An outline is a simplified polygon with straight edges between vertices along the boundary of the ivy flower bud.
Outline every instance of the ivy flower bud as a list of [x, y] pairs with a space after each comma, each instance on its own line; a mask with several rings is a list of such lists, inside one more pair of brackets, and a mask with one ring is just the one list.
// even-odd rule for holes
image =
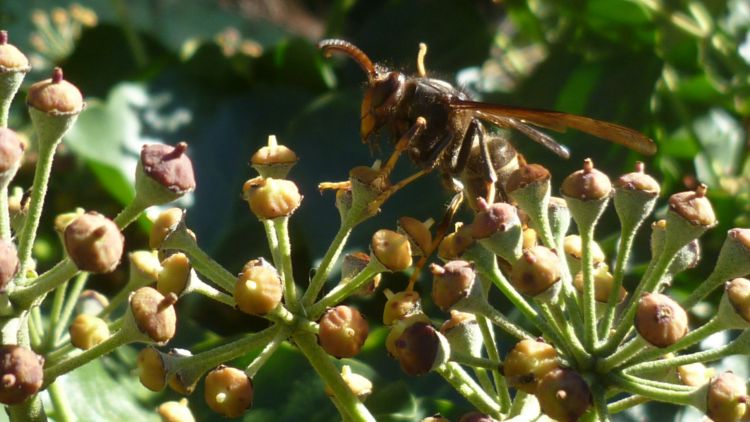
[[262, 147], [252, 155], [250, 162], [251, 166], [264, 178], [268, 178], [281, 179], [285, 178], [293, 166], [297, 163], [298, 159], [297, 155], [289, 148], [283, 145], [278, 144], [275, 135], [269, 135], [267, 145]]
[[540, 381], [546, 374], [552, 370], [560, 367], [559, 359], [555, 348], [545, 342], [537, 340], [525, 339], [518, 342], [509, 352], [503, 362], [503, 366], [502, 371], [507, 380], [509, 385], [520, 390], [530, 394], [535, 394], [538, 385]]
[[734, 328], [743, 329], [750, 328], [750, 280], [743, 278], [737, 278], [725, 283], [725, 290], [719, 306], [718, 316], [724, 321], [726, 328]]
[[7, 128], [0, 128], [0, 181], [7, 185], [15, 174], [20, 164], [25, 147], [25, 145], [17, 133]]
[[440, 259], [446, 262], [451, 260], [460, 259], [465, 252], [476, 242], [471, 236], [470, 230], [468, 226], [460, 226], [452, 233], [445, 236], [439, 244], [437, 254]]
[[537, 246], [525, 251], [520, 259], [513, 265], [511, 275], [511, 283], [517, 290], [523, 294], [534, 297], [546, 291], [558, 282], [561, 277], [560, 263], [558, 257], [554, 251], [542, 246]]
[[0, 32], [0, 72], [27, 72], [30, 68], [28, 59], [18, 48], [13, 45], [8, 43], [8, 32], [4, 30]]
[[552, 233], [555, 240], [559, 245], [565, 236], [570, 226], [571, 216], [570, 210], [565, 200], [559, 197], [551, 196], [548, 205], [548, 216]]
[[[575, 274], [582, 270], [582, 238], [578, 235], [569, 235], [565, 237], [563, 245], [567, 262], [572, 274]], [[603, 251], [600, 246], [596, 241], [592, 241], [590, 245], [591, 247], [591, 254], [594, 267], [597, 267], [603, 263], [606, 258]]]
[[514, 193], [520, 189], [525, 189], [531, 185], [547, 183], [551, 178], [550, 172], [544, 167], [538, 164], [531, 163], [529, 164], [524, 161], [520, 163], [518, 168], [510, 174], [505, 187], [507, 192], [513, 196]]
[[22, 402], [39, 391], [43, 383], [43, 371], [44, 359], [26, 347], [14, 345], [2, 345], [0, 348], [0, 403], [7, 405], [14, 405]]
[[161, 212], [156, 219], [155, 219], [149, 234], [149, 247], [152, 249], [159, 249], [167, 236], [176, 230], [177, 226], [183, 221], [184, 215], [184, 211], [179, 208], [170, 208]]
[[729, 422], [741, 420], [747, 409], [747, 404], [750, 399], [747, 394], [747, 388], [744, 380], [731, 372], [725, 372], [711, 380], [707, 391], [706, 410], [706, 415], [715, 422]]
[[539, 245], [538, 235], [536, 230], [530, 227], [524, 225], [522, 236], [522, 250], [527, 250]]
[[673, 212], [692, 225], [706, 228], [710, 228], [716, 225], [717, 221], [712, 207], [710, 201], [705, 197], [707, 186], [702, 184], [694, 191], [683, 192], [672, 195], [669, 199], [669, 210]]
[[609, 197], [612, 190], [612, 185], [608, 176], [600, 171], [594, 168], [592, 160], [588, 158], [584, 160], [583, 169], [575, 172], [570, 175], [563, 181], [561, 189], [564, 196], [582, 201], [594, 200], [598, 200]]
[[355, 309], [346, 305], [341, 305], [330, 309], [322, 316], [319, 322], [319, 343], [326, 352], [335, 357], [340, 358], [350, 358], [355, 356], [360, 352], [369, 332], [369, 325], [362, 315]]
[[19, 269], [19, 261], [17, 251], [14, 243], [12, 242], [0, 239], [0, 292], [4, 291]]
[[163, 422], [195, 422], [195, 418], [189, 408], [187, 399], [185, 398], [178, 401], [170, 401], [163, 403], [157, 408], [157, 412]]
[[164, 389], [166, 382], [167, 371], [162, 353], [152, 347], [145, 347], [139, 352], [137, 358], [137, 364], [139, 379], [142, 385], [151, 391], [158, 392]]
[[421, 312], [420, 313], [416, 313], [395, 321], [391, 326], [385, 342], [386, 349], [389, 355], [395, 358], [398, 351], [396, 345], [397, 341], [406, 329], [416, 322], [430, 324], [431, 322], [427, 315]]
[[142, 287], [134, 292], [130, 298], [130, 309], [140, 331], [145, 334], [153, 341], [158, 344], [165, 344], [174, 336], [176, 329], [176, 313], [173, 305], [177, 302], [177, 296], [172, 293], [165, 296], [152, 287]]
[[511, 173], [506, 184], [506, 190], [508, 194], [528, 216], [534, 229], [537, 230], [545, 241], [553, 242], [553, 239], [544, 239], [547, 233], [551, 232], [549, 221], [548, 208], [551, 188], [550, 175], [548, 170], [541, 166], [536, 164], [526, 164], [524, 159], [519, 159], [519, 168]]
[[98, 315], [103, 309], [109, 305], [109, 299], [101, 293], [89, 289], [81, 292], [76, 303], [75, 310], [77, 314], [81, 314]]
[[683, 385], [698, 387], [708, 383], [713, 377], [715, 372], [713, 368], [708, 368], [703, 363], [698, 362], [684, 365], [677, 367], [677, 372], [679, 379]]
[[[341, 369], [341, 376], [343, 380], [352, 392], [360, 401], [364, 401], [372, 393], [373, 385], [370, 380], [363, 376], [352, 372], [350, 365], [343, 365]], [[333, 396], [334, 394], [331, 388], [326, 384], [325, 391], [326, 395]]]
[[669, 297], [665, 295], [657, 293], [647, 293], [642, 296], [639, 301], [635, 317], [635, 328], [642, 338], [652, 345], [661, 348], [667, 347], [675, 343], [687, 334], [688, 330], [688, 318], [686, 313], [682, 307]]
[[432, 235], [429, 230], [428, 226], [424, 223], [414, 218], [405, 216], [398, 219], [398, 224], [397, 231], [408, 239], [410, 243], [412, 252], [416, 256], [422, 256], [430, 250], [432, 242]]
[[392, 325], [395, 321], [403, 319], [412, 315], [422, 313], [421, 300], [419, 293], [415, 291], [402, 291], [394, 294], [386, 289], [387, 300], [383, 312], [383, 321], [384, 325], [388, 326]]
[[222, 365], [208, 373], [205, 378], [204, 398], [207, 404], [213, 411], [225, 417], [232, 418], [240, 417], [252, 404], [254, 393], [253, 382], [243, 371], [235, 368], [227, 367]]
[[56, 66], [53, 71], [52, 77], [34, 84], [29, 87], [27, 97], [27, 105], [41, 112], [51, 115], [56, 115], [77, 114], [81, 112], [84, 106], [82, 94], [76, 86], [63, 79], [63, 70]]
[[164, 295], [171, 293], [179, 296], [185, 291], [191, 276], [191, 268], [190, 261], [185, 254], [178, 252], [164, 259], [161, 263], [162, 268], [158, 275], [156, 286], [157, 290]]
[[276, 269], [263, 259], [251, 260], [246, 264], [238, 278], [235, 286], [234, 295], [235, 301], [237, 308], [243, 312], [253, 315], [265, 315], [278, 306], [282, 299], [283, 293], [282, 281]]
[[65, 247], [68, 254], [72, 260], [80, 270], [98, 274], [112, 272], [120, 262], [124, 246], [124, 238], [116, 224], [111, 220], [95, 212], [87, 212], [77, 218], [66, 226], [64, 234]]
[[414, 322], [403, 330], [402, 334], [395, 340], [394, 356], [399, 362], [402, 369], [407, 375], [416, 376], [425, 374], [446, 362], [450, 355], [450, 349], [446, 339], [428, 323], [422, 322]]
[[252, 212], [261, 220], [265, 220], [289, 216], [298, 208], [303, 198], [294, 182], [288, 180], [267, 178], [267, 179], [258, 177], [248, 180], [243, 186], [243, 198], [247, 201]]
[[451, 318], [445, 321], [440, 327], [440, 331], [447, 339], [452, 351], [463, 353], [470, 356], [481, 356], [483, 344], [483, 339], [481, 331], [475, 316], [473, 314], [452, 310], [450, 312]]
[[474, 283], [476, 276], [473, 264], [465, 261], [456, 260], [448, 262], [444, 267], [431, 263], [430, 270], [433, 276], [432, 297], [435, 304], [443, 311], [447, 311], [460, 300], [468, 296]]
[[614, 195], [614, 203], [616, 211], [624, 227], [635, 229], [643, 222], [653, 209], [657, 198], [660, 192], [660, 187], [656, 180], [644, 173], [644, 164], [641, 162], [637, 162], [635, 171], [624, 175], [618, 178], [614, 183], [615, 188]]
[[540, 405], [542, 412], [554, 420], [570, 422], [578, 421], [591, 405], [592, 399], [590, 388], [582, 377], [576, 372], [570, 369], [557, 368], [550, 371], [540, 380], [535, 394]]
[[87, 314], [80, 314], [73, 321], [69, 329], [71, 343], [73, 346], [82, 350], [87, 350], [106, 340], [110, 335], [109, 327], [105, 321], [95, 316]]
[[497, 420], [486, 414], [477, 411], [473, 411], [462, 415], [458, 422], [497, 422]]
[[[342, 279], [341, 283], [347, 283], [358, 274], [369, 264], [371, 259], [370, 256], [362, 252], [356, 252], [354, 253], [346, 254], [342, 261]], [[357, 291], [354, 295], [365, 297], [372, 295], [379, 285], [382, 277], [380, 273], [376, 274]]]
[[450, 422], [449, 420], [439, 414], [434, 414], [436, 415], [429, 416], [425, 418], [424, 418], [419, 422]]
[[489, 205], [483, 198], [477, 198], [477, 204], [478, 210], [472, 223], [469, 227], [471, 236], [479, 241], [482, 246], [509, 262], [514, 262], [520, 257], [522, 249], [522, 225], [516, 209], [512, 205], [500, 202]]
[[181, 142], [174, 146], [162, 144], [154, 144], [144, 145], [141, 151], [136, 174], [136, 196], [142, 204], [147, 206], [164, 204], [173, 201], [195, 189], [196, 184], [192, 162], [186, 153], [188, 147], [185, 142]]
[[373, 256], [388, 270], [392, 272], [403, 271], [412, 265], [412, 256], [410, 242], [405, 236], [393, 231], [385, 229], [380, 229], [372, 236], [371, 245], [371, 251]]
[[[594, 293], [596, 302], [603, 304], [607, 303], [613, 287], [614, 279], [613, 275], [608, 271], [608, 267], [605, 265], [601, 265], [595, 268], [594, 273]], [[573, 281], [573, 285], [580, 294], [584, 293], [583, 273], [578, 271]], [[627, 295], [627, 291], [620, 285], [617, 302], [617, 303], [621, 303]]]

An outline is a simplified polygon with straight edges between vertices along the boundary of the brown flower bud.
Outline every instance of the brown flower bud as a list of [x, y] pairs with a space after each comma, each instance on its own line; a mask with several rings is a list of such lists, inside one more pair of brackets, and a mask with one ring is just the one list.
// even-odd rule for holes
[[163, 390], [166, 384], [166, 377], [167, 373], [162, 355], [159, 351], [152, 347], [147, 347], [138, 352], [137, 363], [139, 378], [142, 385], [152, 391], [157, 392]]
[[109, 299], [101, 293], [89, 289], [82, 291], [78, 298], [75, 309], [77, 314], [81, 314], [98, 315], [103, 309], [109, 305]]
[[39, 391], [43, 383], [43, 371], [44, 359], [29, 349], [25, 347], [14, 345], [1, 345], [0, 350], [0, 403], [7, 405], [14, 405], [22, 402]]
[[630, 191], [638, 191], [652, 197], [658, 196], [660, 191], [660, 185], [654, 178], [644, 172], [644, 164], [641, 162], [636, 162], [636, 171], [622, 175], [614, 183], [615, 188]]
[[191, 276], [191, 268], [190, 261], [184, 253], [178, 252], [164, 259], [161, 263], [162, 268], [158, 275], [156, 287], [159, 292], [165, 295], [169, 293], [173, 293], [179, 296], [183, 293], [187, 286]]
[[473, 222], [470, 227], [471, 236], [476, 239], [480, 239], [487, 238], [499, 232], [506, 232], [512, 227], [517, 226], [521, 224], [516, 209], [512, 205], [502, 202], [500, 202], [489, 205], [483, 200], [478, 200], [479, 211], [476, 214]]
[[529, 296], [536, 296], [545, 291], [559, 281], [561, 277], [560, 265], [559, 260], [555, 252], [543, 246], [536, 246], [532, 248], [525, 250], [521, 258], [513, 266], [511, 274], [511, 282], [518, 291]]
[[535, 394], [540, 379], [553, 369], [559, 368], [559, 361], [557, 353], [554, 347], [542, 341], [526, 339], [520, 341], [510, 350], [503, 363], [503, 374], [507, 379], [509, 385], [530, 394]]
[[124, 238], [116, 224], [111, 220], [96, 212], [87, 212], [77, 218], [66, 226], [64, 236], [66, 251], [72, 260], [80, 270], [95, 273], [107, 273], [113, 271], [119, 263], [123, 252], [124, 244]]
[[740, 420], [746, 412], [747, 408], [747, 404], [750, 399], [747, 394], [747, 388], [744, 380], [731, 372], [725, 372], [711, 380], [707, 392], [706, 411], [706, 415], [715, 422], [731, 422]]
[[[354, 253], [346, 254], [342, 261], [342, 283], [348, 283], [350, 279], [354, 277], [358, 274], [369, 264], [371, 259], [370, 256], [362, 252], [356, 252]], [[375, 275], [358, 290], [354, 295], [365, 297], [372, 295], [379, 285], [382, 277], [380, 273]]]
[[79, 314], [74, 320], [69, 328], [71, 343], [73, 346], [82, 350], [87, 350], [97, 345], [107, 339], [110, 335], [109, 327], [105, 321], [95, 316], [87, 314]]
[[422, 312], [421, 303], [421, 299], [419, 293], [415, 291], [402, 291], [394, 294], [386, 289], [386, 294], [388, 298], [384, 307], [383, 316], [383, 323], [388, 326], [392, 325], [396, 321]]
[[423, 322], [414, 322], [406, 327], [399, 337], [395, 340], [393, 352], [394, 357], [398, 360], [403, 371], [407, 374], [413, 376], [423, 375], [427, 373], [440, 363], [443, 344], [441, 344], [441, 334], [434, 329], [429, 323]]
[[195, 422], [195, 418], [189, 408], [187, 399], [185, 398], [178, 401], [170, 401], [163, 403], [157, 408], [157, 412], [163, 422]]
[[436, 415], [429, 416], [425, 418], [424, 418], [419, 422], [450, 422], [448, 419], [444, 417], [439, 414], [434, 414]]
[[319, 343], [326, 352], [335, 357], [340, 358], [349, 358], [357, 355], [360, 351], [368, 335], [369, 329], [369, 325], [362, 315], [355, 309], [346, 305], [341, 305], [330, 309], [322, 316], [319, 322]]
[[396, 232], [385, 229], [380, 229], [374, 234], [371, 241], [371, 250], [376, 259], [385, 267], [390, 271], [395, 272], [401, 271], [406, 269], [412, 265], [412, 256], [410, 243], [406, 237]]
[[575, 172], [570, 175], [563, 181], [561, 189], [564, 196], [584, 201], [589, 200], [599, 200], [607, 197], [611, 194], [612, 186], [609, 177], [600, 171], [595, 169], [591, 160], [587, 158], [584, 162], [583, 169]]
[[410, 243], [412, 252], [415, 256], [421, 256], [427, 253], [430, 249], [432, 242], [432, 236], [426, 224], [414, 218], [405, 216], [399, 218], [397, 231], [407, 237]]
[[440, 243], [438, 247], [438, 256], [444, 261], [460, 259], [465, 251], [474, 244], [475, 240], [472, 238], [469, 226], [460, 226], [456, 231], [445, 236]]
[[235, 368], [227, 367], [222, 365], [208, 373], [205, 378], [205, 384], [204, 397], [207, 404], [212, 410], [225, 417], [232, 418], [240, 417], [252, 404], [254, 393], [253, 382], [243, 371]]
[[29, 87], [27, 97], [27, 104], [42, 112], [50, 114], [73, 114], [78, 113], [82, 110], [84, 106], [82, 94], [76, 86], [63, 79], [63, 73], [61, 68], [55, 67], [51, 78], [35, 83]]
[[5, 290], [8, 284], [16, 274], [19, 268], [19, 261], [15, 244], [12, 242], [0, 239], [0, 292]]
[[130, 302], [130, 309], [140, 331], [147, 335], [153, 341], [160, 344], [165, 344], [174, 336], [176, 329], [176, 313], [173, 305], [177, 300], [177, 296], [172, 293], [165, 296], [160, 293], [155, 289], [150, 287], [144, 287], [137, 290], [131, 295]]
[[536, 396], [541, 408], [542, 412], [554, 420], [566, 422], [576, 422], [586, 412], [592, 401], [592, 395], [589, 387], [581, 376], [573, 370], [556, 368], [550, 371], [541, 379], [537, 387]]
[[[20, 137], [16, 132], [7, 128], [0, 128], [0, 175], [6, 174], [13, 175], [19, 166], [25, 146]], [[0, 44], [0, 49], [3, 47]]]
[[183, 210], [179, 208], [170, 208], [161, 212], [154, 222], [149, 235], [149, 245], [151, 249], [159, 249], [165, 238], [175, 230], [177, 226], [182, 220], [184, 216]]
[[291, 215], [299, 206], [303, 197], [300, 194], [296, 185], [292, 181], [280, 179], [264, 179], [259, 177], [246, 181], [243, 187], [243, 197], [247, 201], [252, 212], [261, 220], [272, 219]]
[[186, 142], [181, 142], [174, 146], [162, 144], [154, 144], [144, 145], [141, 151], [139, 165], [145, 175], [172, 194], [164, 195], [164, 199], [161, 203], [169, 202], [195, 189], [196, 185], [192, 161], [186, 154], [187, 146]]
[[535, 183], [545, 183], [550, 180], [551, 176], [548, 170], [544, 167], [538, 164], [527, 164], [524, 160], [516, 170], [511, 173], [506, 183], [506, 192], [511, 193], [519, 189]]
[[669, 209], [693, 225], [710, 228], [717, 224], [716, 218], [710, 202], [705, 196], [707, 189], [706, 185], [702, 184], [694, 191], [683, 192], [672, 195], [669, 199]]
[[436, 264], [431, 264], [430, 269], [433, 275], [432, 296], [434, 302], [442, 311], [447, 311], [460, 300], [468, 296], [474, 283], [476, 276], [473, 264], [465, 261], [458, 260], [449, 262], [443, 267]]
[[688, 330], [688, 318], [686, 313], [682, 307], [669, 297], [665, 295], [657, 293], [647, 293], [642, 296], [638, 304], [635, 319], [635, 327], [638, 332], [649, 344], [661, 348], [667, 347], [675, 343], [687, 334]]
[[262, 147], [254, 153], [250, 160], [250, 164], [263, 177], [281, 179], [287, 176], [287, 175], [298, 159], [295, 153], [289, 148], [283, 145], [279, 145], [275, 135], [269, 135], [267, 145]]
[[278, 306], [282, 299], [283, 293], [282, 281], [277, 271], [269, 263], [262, 259], [256, 259], [249, 262], [245, 265], [242, 272], [239, 276], [235, 286], [234, 295], [237, 308], [243, 312], [254, 315], [265, 315]]
[[28, 59], [18, 48], [13, 45], [8, 43], [8, 32], [3, 30], [4, 31], [0, 31], [0, 71], [6, 72], [7, 71], [27, 71], [29, 68], [29, 64]]

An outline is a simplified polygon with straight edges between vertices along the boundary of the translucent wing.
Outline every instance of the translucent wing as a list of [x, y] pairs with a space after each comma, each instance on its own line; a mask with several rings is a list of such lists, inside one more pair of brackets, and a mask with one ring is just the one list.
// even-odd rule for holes
[[598, 120], [583, 116], [553, 111], [508, 106], [458, 99], [454, 98], [450, 101], [452, 107], [460, 109], [475, 110], [479, 118], [499, 126], [518, 130], [563, 157], [567, 156], [567, 150], [548, 136], [530, 127], [529, 125], [542, 127], [561, 132], [571, 128], [624, 146], [645, 155], [653, 155], [656, 151], [656, 144], [644, 134], [632, 129], [612, 123]]

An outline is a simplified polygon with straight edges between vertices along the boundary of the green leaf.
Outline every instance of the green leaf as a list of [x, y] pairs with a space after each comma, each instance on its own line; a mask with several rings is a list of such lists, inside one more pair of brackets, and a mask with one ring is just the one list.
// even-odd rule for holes
[[695, 158], [696, 173], [700, 181], [713, 186], [718, 185], [719, 178], [735, 174], [738, 170], [739, 160], [744, 144], [744, 135], [741, 126], [724, 109], [711, 109], [708, 114], [696, 119], [694, 125], [696, 134], [701, 144], [701, 151]]

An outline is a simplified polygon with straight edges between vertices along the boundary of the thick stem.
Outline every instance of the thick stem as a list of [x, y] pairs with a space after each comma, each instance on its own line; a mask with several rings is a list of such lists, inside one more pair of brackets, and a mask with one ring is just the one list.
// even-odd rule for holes
[[596, 316], [595, 289], [593, 269], [592, 245], [593, 243], [593, 226], [583, 226], [578, 228], [581, 232], [582, 250], [582, 263], [583, 285], [584, 289], [583, 294], [583, 306], [584, 328], [583, 344], [587, 350], [593, 352], [598, 340], [596, 328], [597, 317]]
[[383, 266], [375, 260], [371, 260], [360, 272], [346, 283], [338, 285], [319, 301], [309, 308], [308, 314], [312, 320], [317, 320], [320, 315], [329, 307], [334, 306], [342, 301], [361, 288], [375, 276], [383, 270]]
[[335, 398], [346, 413], [344, 414], [354, 421], [375, 421], [375, 419], [370, 413], [368, 409], [361, 403], [342, 379], [337, 369], [331, 361], [331, 359], [317, 343], [315, 336], [308, 333], [295, 333], [293, 337], [299, 349], [305, 356], [326, 385], [329, 386]]
[[76, 278], [68, 294], [57, 324], [52, 327], [54, 341], [52, 344], [53, 347], [57, 346], [57, 342], [62, 338], [63, 334], [67, 327], [81, 293], [88, 279], [89, 273], [81, 272]]
[[737, 343], [733, 342], [726, 345], [713, 349], [680, 356], [653, 361], [644, 362], [626, 368], [627, 373], [650, 372], [700, 362], [706, 362], [713, 361], [738, 353]]
[[597, 363], [598, 373], [605, 374], [611, 371], [612, 369], [622, 365], [630, 360], [643, 349], [648, 346], [647, 342], [639, 335], [638, 335], [611, 355]]
[[725, 328], [717, 315], [705, 324], [697, 329], [690, 332], [677, 342], [664, 348], [660, 348], [649, 350], [637, 356], [637, 361], [643, 362], [651, 360], [667, 354], [687, 348], [713, 334]]
[[626, 266], [630, 255], [637, 230], [637, 226], [630, 225], [628, 228], [623, 224], [618, 246], [618, 253], [613, 275], [613, 283], [607, 303], [605, 314], [601, 328], [600, 334], [604, 337], [611, 329], [614, 321], [620, 289], [622, 285]]
[[[494, 362], [500, 362], [500, 355], [494, 338], [492, 329], [487, 318], [481, 315], [475, 315], [483, 338], [483, 343], [489, 359]], [[511, 399], [507, 383], [505, 377], [501, 375], [497, 365], [490, 369], [492, 373], [496, 391], [499, 399], [501, 413], [507, 413], [511, 406]]]
[[480, 411], [495, 417], [500, 417], [501, 410], [501, 406], [485, 393], [477, 383], [457, 364], [452, 362], [447, 362], [434, 370], [453, 386], [455, 390]]
[[285, 341], [289, 334], [289, 331], [285, 329], [281, 329], [276, 332], [276, 334], [265, 346], [252, 362], [245, 368], [245, 372], [249, 378], [253, 378], [261, 368], [275, 352], [281, 344]]
[[334, 264], [344, 247], [347, 239], [353, 227], [352, 218], [348, 217], [342, 224], [325, 254], [312, 279], [307, 289], [302, 298], [302, 304], [306, 307], [313, 303], [322, 289], [332, 269]]
[[79, 272], [78, 268], [70, 259], [66, 257], [52, 268], [34, 280], [32, 284], [26, 287], [19, 288], [11, 293], [11, 301], [22, 309], [28, 309], [34, 302], [45, 294], [61, 285], [69, 280]]
[[106, 340], [91, 348], [45, 369], [44, 372], [44, 384], [48, 385], [55, 381], [58, 376], [65, 374], [99, 357], [109, 353], [119, 347], [132, 341], [133, 339], [132, 333], [128, 330], [122, 329], [112, 335]]
[[281, 271], [284, 288], [284, 299], [287, 307], [293, 311], [297, 311], [298, 305], [297, 288], [294, 280], [292, 268], [291, 247], [288, 229], [288, 217], [282, 217], [274, 220], [273, 222], [279, 244], [278, 251], [278, 257], [281, 262]]
[[121, 231], [125, 228], [139, 217], [141, 214], [148, 206], [147, 204], [144, 204], [139, 201], [139, 197], [137, 194], [132, 201], [121, 210], [119, 214], [115, 217], [113, 221]]
[[693, 403], [695, 394], [700, 388], [682, 392], [664, 390], [636, 382], [619, 375], [613, 373], [606, 376], [609, 381], [618, 387], [632, 394], [641, 395], [650, 399], [670, 403], [684, 405], [690, 405]]
[[10, 241], [12, 234], [10, 223], [10, 217], [8, 203], [8, 186], [10, 182], [10, 178], [5, 178], [4, 183], [0, 181], [0, 238], [6, 241]]
[[607, 406], [609, 414], [615, 414], [641, 404], [646, 403], [651, 400], [647, 397], [636, 395], [631, 396], [620, 400], [610, 404]]
[[52, 383], [47, 389], [55, 411], [55, 420], [62, 422], [75, 422], [77, 419], [68, 403], [68, 398], [66, 397], [64, 389], [61, 383]]
[[280, 269], [282, 264], [281, 264], [279, 256], [279, 244], [275, 229], [274, 228], [274, 224], [272, 220], [261, 220], [264, 227], [266, 236], [271, 254], [273, 263], [275, 268]]

